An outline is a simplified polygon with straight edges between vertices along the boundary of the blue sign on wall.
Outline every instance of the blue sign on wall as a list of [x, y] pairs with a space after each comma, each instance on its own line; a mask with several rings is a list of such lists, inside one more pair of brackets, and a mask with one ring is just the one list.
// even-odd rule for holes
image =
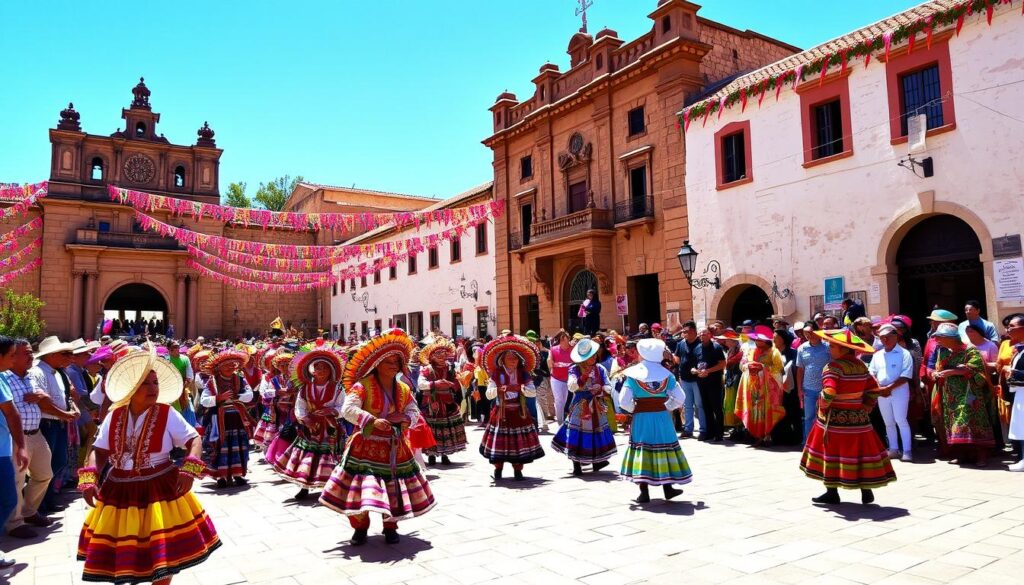
[[844, 298], [844, 277], [841, 276], [837, 277], [829, 277], [824, 280], [824, 304], [826, 310], [836, 310], [841, 308], [841, 303]]

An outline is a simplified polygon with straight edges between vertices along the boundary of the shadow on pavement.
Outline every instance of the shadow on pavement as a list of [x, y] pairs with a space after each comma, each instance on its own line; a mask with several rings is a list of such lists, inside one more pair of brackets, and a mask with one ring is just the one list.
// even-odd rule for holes
[[868, 520], [878, 522], [882, 522], [893, 519], [908, 516], [910, 512], [904, 508], [885, 506], [881, 506], [873, 504], [865, 505], [853, 502], [848, 502], [841, 504], [824, 507], [824, 509], [845, 520], [852, 521]]
[[697, 511], [709, 509], [703, 501], [693, 502], [682, 500], [661, 500], [655, 499], [650, 502], [643, 504], [638, 504], [634, 502], [630, 504], [630, 511], [642, 510], [649, 512], [677, 516], [692, 516]]
[[[20, 539], [10, 537], [4, 540], [4, 550], [9, 552], [20, 548], [42, 543], [52, 537], [56, 534], [60, 534], [64, 525], [61, 520], [55, 519], [51, 525], [44, 527], [40, 527], [32, 526], [31, 529], [36, 533], [36, 537]], [[75, 535], [80, 527], [75, 527]], [[0, 569], [0, 576], [5, 573]], [[1, 578], [0, 583], [6, 583]], [[7, 569], [8, 572], [16, 569]]]
[[418, 537], [413, 533], [401, 535], [401, 541], [395, 545], [385, 544], [383, 535], [379, 533], [371, 533], [366, 544], [361, 546], [353, 546], [346, 540], [337, 547], [323, 552], [328, 555], [336, 555], [346, 559], [357, 559], [363, 562], [378, 563], [391, 563], [403, 560], [413, 559], [418, 553], [432, 548], [431, 542]]
[[18, 563], [6, 569], [0, 569], [0, 582], [7, 583], [11, 579], [28, 567], [28, 563]]
[[524, 479], [520, 481], [516, 481], [510, 477], [504, 477], [501, 481], [496, 483], [492, 479], [491, 486], [494, 487], [500, 487], [517, 490], [528, 489], [541, 486], [550, 483], [550, 480], [542, 478], [532, 477], [524, 477]]

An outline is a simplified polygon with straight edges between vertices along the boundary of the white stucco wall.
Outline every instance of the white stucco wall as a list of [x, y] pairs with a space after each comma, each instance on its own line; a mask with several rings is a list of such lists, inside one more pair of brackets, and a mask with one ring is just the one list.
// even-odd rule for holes
[[[476, 228], [471, 228], [461, 239], [461, 262], [451, 263], [451, 242], [442, 242], [438, 247], [438, 268], [428, 269], [428, 252], [418, 254], [416, 274], [409, 275], [407, 260], [397, 264], [397, 278], [390, 281], [388, 269], [381, 271], [381, 284], [374, 284], [372, 273], [367, 278], [367, 286], [362, 288], [359, 278], [355, 282], [355, 301], [352, 288], [347, 282], [344, 294], [338, 287], [338, 294], [331, 297], [331, 324], [343, 326], [343, 337], [349, 337], [351, 323], [355, 323], [357, 333], [362, 331], [361, 325], [365, 320], [372, 330], [376, 319], [380, 319], [383, 328], [398, 325], [395, 316], [401, 316], [403, 328], [409, 329], [408, 314], [423, 312], [423, 335], [430, 330], [430, 313], [439, 313], [441, 330], [448, 335], [456, 335], [452, 330], [452, 313], [461, 309], [463, 321], [463, 336], [496, 335], [494, 322], [489, 322], [487, 331], [479, 331], [477, 325], [477, 310], [485, 310], [496, 316], [495, 298], [494, 225], [487, 222], [487, 254], [476, 255]], [[431, 233], [438, 228], [425, 228], [420, 232], [406, 230], [387, 239], [398, 240]], [[377, 307], [377, 313], [364, 311], [362, 299], [364, 292], [368, 294], [368, 307]], [[460, 296], [461, 287], [469, 294], [475, 281], [478, 298]]]
[[[981, 241], [990, 318], [1016, 308], [1021, 302], [996, 303], [992, 275], [991, 238], [1021, 233], [1024, 220], [1024, 165], [1020, 161], [1024, 137], [1024, 63], [1018, 47], [1024, 35], [1024, 21], [1017, 10], [998, 11], [989, 27], [981, 14], [968, 18], [960, 36], [949, 39], [957, 129], [927, 139], [928, 152], [917, 158], [934, 157], [935, 177], [923, 179], [896, 165], [907, 153], [907, 144], [890, 146], [889, 111], [884, 63], [874, 58], [865, 70], [862, 59], [851, 60], [849, 82], [854, 156], [804, 169], [799, 94], [785, 87], [778, 102], [769, 93], [760, 109], [753, 98], [742, 115], [738, 106], [726, 110], [719, 120], [713, 113], [704, 128], [696, 118], [686, 134], [686, 182], [690, 240], [700, 252], [698, 273], [710, 259], [720, 260], [725, 284], [752, 280], [735, 275], [752, 275], [795, 291], [794, 303], [775, 308], [796, 318], [807, 318], [810, 295], [821, 295], [825, 276], [846, 276], [846, 290], [868, 290], [872, 282], [880, 284], [881, 301], [868, 306], [869, 314], [886, 315], [898, 307], [895, 272], [885, 265], [885, 251], [900, 226], [930, 212], [951, 212], [972, 225]], [[753, 182], [716, 192], [714, 134], [727, 123], [750, 120]], [[726, 286], [720, 292], [695, 292], [695, 314], [706, 304], [709, 319]], [[920, 37], [915, 52], [925, 44]]]

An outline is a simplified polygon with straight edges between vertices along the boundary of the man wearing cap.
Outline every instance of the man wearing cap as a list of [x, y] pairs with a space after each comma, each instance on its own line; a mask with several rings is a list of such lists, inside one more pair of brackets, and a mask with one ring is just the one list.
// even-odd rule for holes
[[[16, 470], [23, 472], [27, 469], [29, 461], [19, 414], [13, 403], [12, 392], [0, 377], [0, 519], [7, 519], [15, 510], [18, 503], [18, 486], [15, 482]], [[8, 371], [14, 358], [15, 340], [5, 336], [0, 336], [0, 372]], [[0, 570], [15, 565], [15, 560], [7, 557], [0, 549]]]
[[[878, 407], [884, 419], [889, 450], [888, 454], [891, 460], [901, 456], [903, 461], [912, 462], [912, 433], [907, 417], [910, 395], [910, 383], [913, 378], [913, 359], [909, 351], [899, 345], [897, 329], [891, 324], [884, 324], [879, 328], [878, 335], [882, 344], [882, 349], [873, 353], [868, 368], [879, 387]], [[901, 440], [903, 447], [901, 453], [900, 446]]]
[[46, 392], [58, 413], [43, 412], [40, 424], [40, 430], [50, 448], [53, 478], [41, 505], [41, 509], [54, 512], [58, 503], [58, 495], [61, 488], [68, 463], [68, 450], [69, 446], [68, 423], [77, 419], [79, 412], [77, 407], [69, 399], [73, 389], [64, 369], [72, 362], [73, 346], [67, 343], [62, 343], [55, 335], [44, 339], [40, 344], [35, 356], [36, 363], [30, 372], [37, 386]]
[[982, 332], [985, 338], [990, 340], [995, 343], [999, 343], [999, 335], [997, 330], [993, 323], [982, 318], [980, 311], [981, 305], [980, 301], [974, 300], [968, 300], [965, 304], [964, 310], [966, 319], [959, 324], [958, 328], [963, 339], [967, 341], [966, 329], [969, 324], [978, 327]]
[[803, 332], [807, 340], [798, 348], [795, 366], [797, 388], [800, 389], [804, 414], [803, 419], [803, 437], [805, 441], [817, 417], [819, 399], [822, 389], [822, 374], [825, 367], [831, 360], [831, 355], [828, 347], [815, 332], [819, 330], [816, 323], [812, 320], [804, 324]]

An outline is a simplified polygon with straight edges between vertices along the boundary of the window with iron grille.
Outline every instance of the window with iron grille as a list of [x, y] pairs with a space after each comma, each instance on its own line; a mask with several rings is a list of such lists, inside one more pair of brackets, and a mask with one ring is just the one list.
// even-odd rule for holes
[[722, 180], [723, 184], [733, 182], [745, 178], [747, 174], [746, 165], [745, 140], [745, 136], [743, 132], [739, 132], [722, 138], [722, 145], [723, 175]]
[[646, 128], [645, 123], [645, 110], [644, 106], [640, 106], [633, 109], [628, 112], [628, 124], [629, 136], [633, 136], [644, 132]]
[[925, 68], [911, 73], [904, 74], [899, 77], [901, 109], [901, 135], [906, 136], [908, 132], [908, 117], [923, 114], [927, 115], [927, 129], [942, 127], [944, 121], [941, 97], [941, 88], [938, 64], [933, 64]]
[[813, 158], [818, 159], [842, 153], [844, 149], [844, 143], [842, 121], [842, 111], [840, 99], [837, 99], [826, 103], [813, 106]]

